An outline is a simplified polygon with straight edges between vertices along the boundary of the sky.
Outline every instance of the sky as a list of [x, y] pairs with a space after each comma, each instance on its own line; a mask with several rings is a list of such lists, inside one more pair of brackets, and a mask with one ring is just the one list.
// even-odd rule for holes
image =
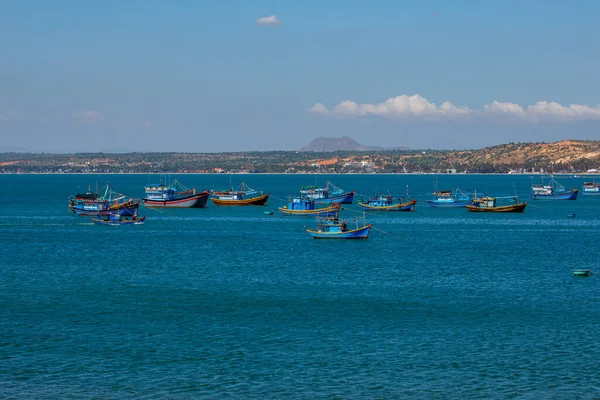
[[552, 141], [567, 139], [600, 140], [600, 23], [600, 2], [593, 0], [464, 1], [430, 0], [327, 0], [279, 1], [273, 0], [87, 1], [7, 0], [0, 3], [0, 152], [23, 148], [33, 152], [158, 151], [213, 152], [298, 149], [316, 138], [348, 136], [365, 145], [422, 149], [471, 149], [511, 142]]

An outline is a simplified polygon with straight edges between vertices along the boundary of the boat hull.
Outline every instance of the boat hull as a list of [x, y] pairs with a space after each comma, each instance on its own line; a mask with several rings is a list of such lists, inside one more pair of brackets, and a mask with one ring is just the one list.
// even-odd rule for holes
[[267, 202], [268, 198], [270, 194], [267, 194], [259, 196], [253, 198], [237, 200], [227, 199], [211, 198], [211, 201], [217, 206], [254, 206], [252, 205], [261, 206], [265, 206]]
[[509, 213], [523, 213], [526, 207], [527, 203], [521, 203], [512, 205], [493, 207], [482, 207], [470, 205], [466, 206], [467, 210], [473, 212], [486, 212]]
[[325, 217], [323, 218], [331, 217], [335, 217], [339, 215], [340, 208], [338, 205], [333, 207], [328, 207], [309, 210], [296, 210], [290, 209], [286, 207], [280, 207], [279, 210], [282, 214], [287, 215], [319, 217]]
[[344, 193], [340, 195], [336, 195], [325, 198], [313, 198], [315, 204], [353, 204], [353, 198], [355, 193], [353, 190], [352, 192]]
[[577, 200], [578, 191], [580, 190], [576, 189], [571, 191], [559, 193], [547, 194], [532, 193], [531, 195], [532, 199], [537, 200]]
[[600, 190], [589, 190], [583, 189], [582, 192], [582, 194], [588, 196], [586, 195], [593, 196], [600, 196]]
[[86, 216], [117, 214], [124, 216], [132, 216], [137, 214], [138, 209], [140, 202], [129, 202], [116, 205], [107, 206], [105, 203], [90, 204], [80, 205], [76, 204], [70, 206], [72, 211], [77, 215]]
[[370, 205], [366, 203], [358, 202], [358, 204], [363, 210], [368, 211], [406, 211], [411, 212], [415, 210], [416, 204], [416, 200], [412, 200], [411, 202], [401, 203], [389, 206], [376, 206]]
[[162, 207], [169, 208], [202, 208], [206, 207], [209, 195], [208, 191], [202, 192], [195, 195], [186, 196], [178, 199], [166, 200], [158, 200], [146, 198], [142, 199], [145, 207], [149, 207], [156, 208]]
[[314, 239], [367, 239], [372, 228], [371, 224], [367, 226], [363, 227], [353, 230], [338, 232], [324, 232], [312, 230], [306, 230]]
[[472, 204], [472, 200], [464, 200], [450, 201], [452, 202], [447, 201], [439, 202], [441, 201], [431, 200], [427, 200], [426, 202], [428, 206], [438, 208], [452, 208], [465, 207], [468, 205]]

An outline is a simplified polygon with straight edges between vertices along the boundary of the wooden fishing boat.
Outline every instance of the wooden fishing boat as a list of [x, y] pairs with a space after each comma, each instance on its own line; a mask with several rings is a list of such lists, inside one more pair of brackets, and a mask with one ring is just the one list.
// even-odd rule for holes
[[125, 216], [118, 214], [111, 213], [107, 215], [97, 214], [96, 218], [92, 218], [93, 223], [99, 225], [110, 225], [114, 226], [119, 225], [140, 225], [144, 223], [146, 216], [140, 217], [136, 215], [130, 216]]
[[522, 213], [526, 207], [527, 202], [518, 202], [518, 199], [514, 199], [517, 203], [503, 206], [496, 206], [496, 198], [492, 197], [481, 197], [483, 198], [474, 199], [471, 205], [465, 206], [468, 211], [475, 212], [493, 212], [516, 213]]
[[372, 224], [364, 224], [360, 227], [357, 219], [355, 229], [349, 228], [346, 221], [339, 221], [338, 218], [326, 218], [324, 219], [318, 220], [317, 227], [315, 230], [308, 229], [307, 231], [314, 239], [367, 239], [372, 228]]
[[365, 202], [359, 200], [358, 204], [363, 210], [368, 211], [407, 211], [411, 212], [415, 210], [416, 204], [416, 200], [405, 201], [401, 198], [398, 203], [394, 203], [394, 198], [390, 195], [388, 196], [376, 196], [371, 198]]
[[288, 205], [279, 208], [280, 212], [285, 215], [308, 216], [331, 217], [338, 217], [340, 209], [340, 204], [334, 204], [321, 208], [315, 208], [315, 204], [314, 200], [306, 198], [294, 198], [289, 201]]
[[69, 209], [74, 213], [78, 215], [87, 216], [118, 214], [126, 216], [133, 216], [137, 213], [140, 202], [139, 200], [129, 199], [124, 195], [114, 192], [107, 183], [104, 193], [101, 195], [89, 192], [84, 194], [77, 194], [69, 199]]
[[161, 183], [159, 184], [150, 184], [145, 186], [145, 196], [142, 200], [146, 207], [186, 208], [201, 208], [205, 207], [210, 194], [210, 191], [199, 191], [195, 188], [189, 189], [175, 179], [172, 183], [168, 184]]
[[212, 191], [211, 201], [218, 206], [250, 206], [254, 205], [261, 206], [265, 206], [270, 195], [271, 194], [264, 194], [248, 187], [242, 181], [241, 190], [235, 190], [231, 189], [227, 191]]

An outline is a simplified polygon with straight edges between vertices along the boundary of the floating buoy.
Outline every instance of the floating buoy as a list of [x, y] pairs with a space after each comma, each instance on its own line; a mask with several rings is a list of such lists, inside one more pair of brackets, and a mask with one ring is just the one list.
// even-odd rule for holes
[[591, 273], [591, 271], [589, 270], [573, 270], [573, 276], [580, 277], [589, 277]]

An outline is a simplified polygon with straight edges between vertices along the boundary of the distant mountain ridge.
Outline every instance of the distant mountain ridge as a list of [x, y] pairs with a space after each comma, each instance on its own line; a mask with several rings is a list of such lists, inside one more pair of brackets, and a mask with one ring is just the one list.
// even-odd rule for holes
[[[315, 139], [309, 144], [299, 149], [299, 151], [327, 152], [344, 151], [379, 151], [386, 150], [385, 148], [378, 146], [366, 146], [361, 144], [349, 137], [345, 136], [339, 138], [333, 137], [319, 137]], [[408, 148], [402, 147], [395, 147], [392, 149], [403, 150], [408, 150]]]

